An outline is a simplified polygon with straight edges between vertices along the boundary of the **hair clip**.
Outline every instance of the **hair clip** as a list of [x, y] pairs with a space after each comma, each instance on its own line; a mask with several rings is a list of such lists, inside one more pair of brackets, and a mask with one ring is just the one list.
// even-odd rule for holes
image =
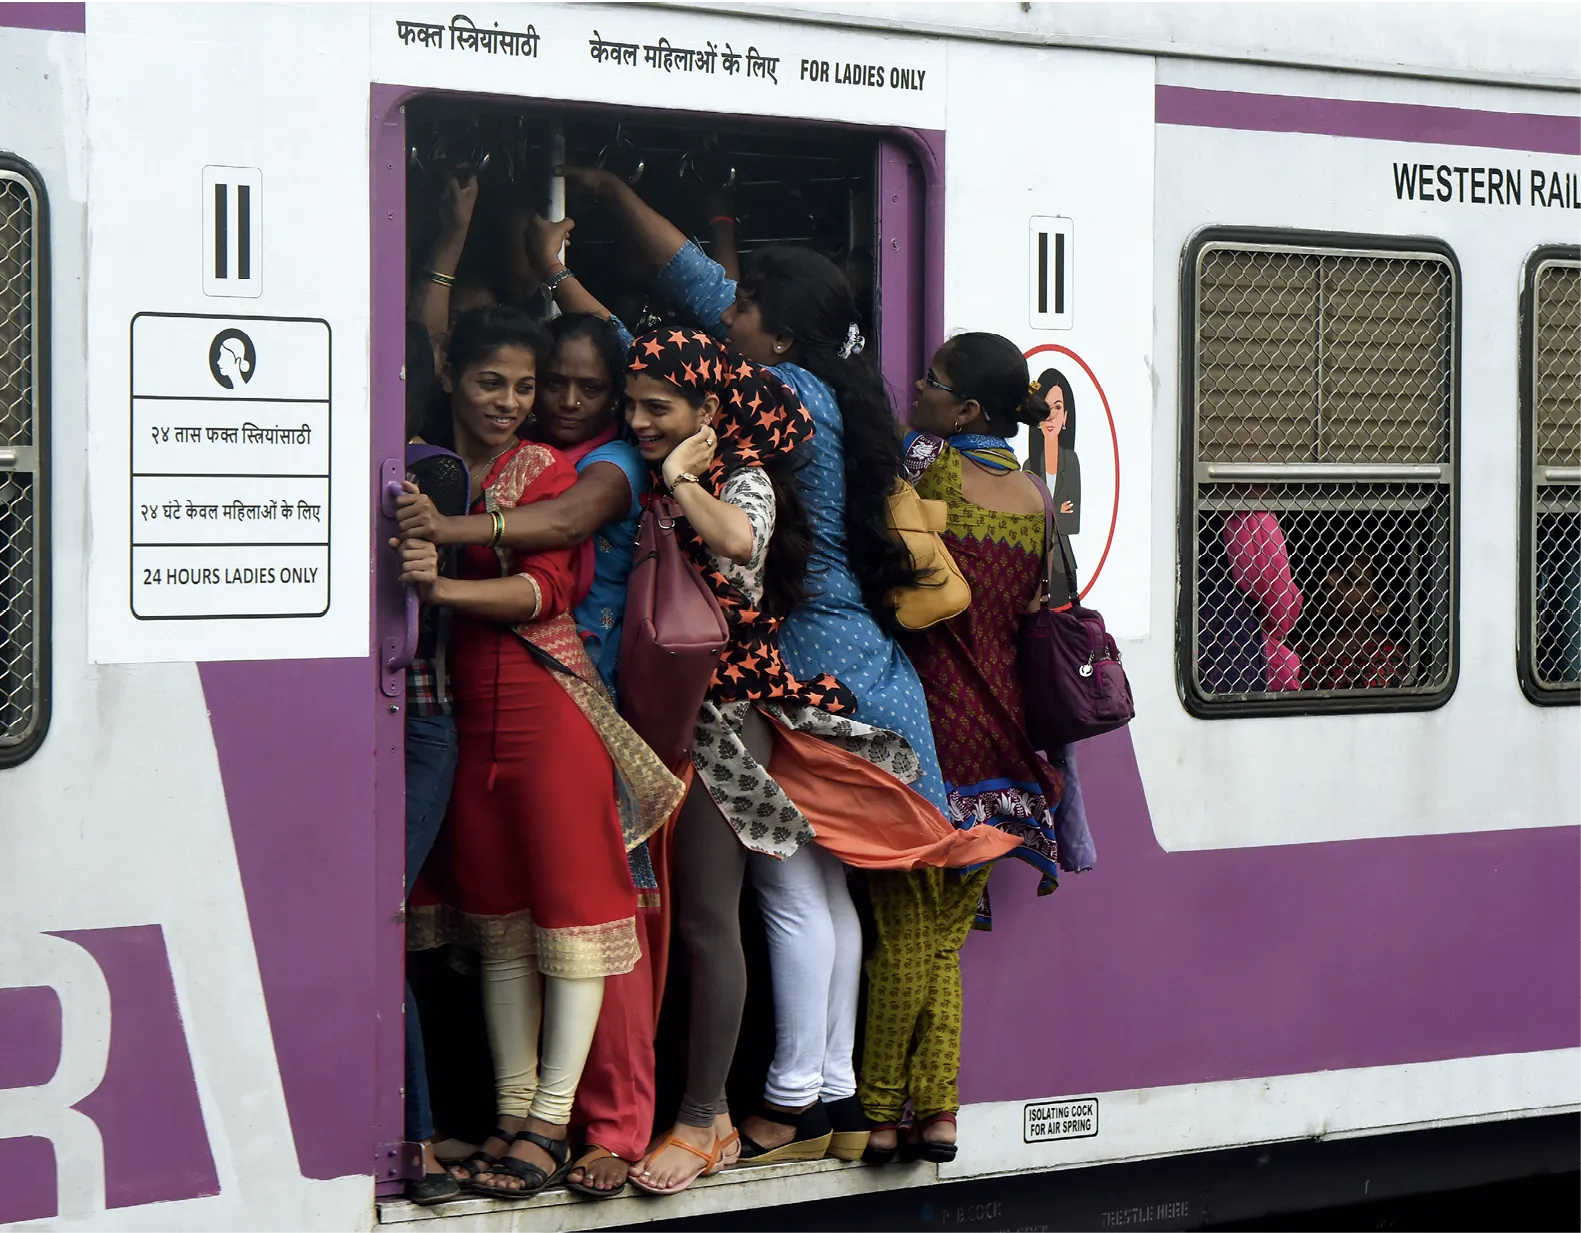
[[840, 359], [847, 359], [862, 352], [865, 346], [865, 339], [860, 333], [857, 323], [853, 322], [848, 326], [846, 337], [839, 350]]
[[1035, 394], [1041, 392], [1041, 386], [1040, 382], [1036, 380], [1031, 380], [1028, 387], [1028, 391]]

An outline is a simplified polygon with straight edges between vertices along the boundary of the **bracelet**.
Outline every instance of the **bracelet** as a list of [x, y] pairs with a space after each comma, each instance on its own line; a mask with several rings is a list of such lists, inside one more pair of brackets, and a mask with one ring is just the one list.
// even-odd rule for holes
[[456, 280], [454, 276], [445, 274], [431, 269], [423, 270], [424, 275], [433, 282], [448, 289], [454, 287]]
[[505, 522], [503, 514], [498, 510], [491, 510], [489, 514], [492, 525], [492, 532], [489, 544], [490, 548], [497, 548], [502, 540], [505, 528]]
[[673, 479], [668, 481], [667, 484], [672, 494], [676, 491], [679, 486], [686, 484], [699, 484], [698, 477], [691, 473], [687, 472], [680, 472]]
[[735, 227], [737, 221], [734, 217], [721, 215], [708, 219], [708, 226], [712, 227], [716, 223], [725, 223]]
[[568, 268], [561, 268], [563, 269], [550, 277], [544, 284], [548, 291], [552, 293], [556, 290], [559, 285], [568, 279], [576, 277]]

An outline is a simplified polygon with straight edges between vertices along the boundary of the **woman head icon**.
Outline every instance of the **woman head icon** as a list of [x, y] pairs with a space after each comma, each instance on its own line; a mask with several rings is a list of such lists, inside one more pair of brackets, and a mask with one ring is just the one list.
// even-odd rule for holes
[[256, 368], [256, 351], [250, 336], [237, 329], [231, 328], [222, 331], [213, 338], [209, 351], [209, 364], [211, 373], [218, 384], [227, 389], [233, 389], [250, 381]]

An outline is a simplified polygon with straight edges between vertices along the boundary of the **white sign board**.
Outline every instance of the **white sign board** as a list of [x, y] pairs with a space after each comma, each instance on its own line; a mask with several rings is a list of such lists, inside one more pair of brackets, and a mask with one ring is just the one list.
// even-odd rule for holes
[[1098, 1101], [1095, 1097], [1077, 1099], [1028, 1103], [1024, 1106], [1023, 1125], [1023, 1137], [1025, 1143], [1046, 1142], [1080, 1138], [1094, 1137], [1099, 1133]]
[[230, 617], [317, 617], [326, 614], [330, 600], [330, 328], [325, 321], [144, 313], [132, 320], [130, 603], [139, 620], [185, 620]]
[[458, 11], [457, 7], [405, 2], [372, 8], [371, 46], [375, 80], [417, 86], [434, 86], [530, 98], [584, 98], [605, 103], [734, 115], [786, 115], [858, 123], [890, 123], [922, 128], [945, 127], [945, 50], [942, 42], [698, 12], [692, 13], [637, 6], [488, 4]]

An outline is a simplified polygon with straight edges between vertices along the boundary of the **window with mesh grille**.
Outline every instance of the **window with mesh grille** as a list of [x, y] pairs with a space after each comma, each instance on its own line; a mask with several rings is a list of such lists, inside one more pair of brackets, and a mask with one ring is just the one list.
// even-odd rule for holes
[[1522, 438], [1523, 481], [1522, 560], [1524, 571], [1520, 667], [1523, 686], [1533, 701], [1575, 703], [1581, 696], [1581, 252], [1572, 248], [1541, 250], [1528, 264], [1523, 327]]
[[47, 717], [47, 677], [43, 555], [40, 549], [43, 512], [40, 458], [42, 428], [38, 393], [40, 308], [39, 196], [29, 175], [0, 162], [0, 767], [22, 760], [39, 744]]
[[1188, 252], [1183, 302], [1184, 370], [1180, 675], [1188, 708], [1203, 715], [1439, 705], [1452, 690], [1455, 673], [1455, 517], [1458, 273], [1449, 251], [1309, 243], [1260, 242], [1258, 233], [1199, 235]]

